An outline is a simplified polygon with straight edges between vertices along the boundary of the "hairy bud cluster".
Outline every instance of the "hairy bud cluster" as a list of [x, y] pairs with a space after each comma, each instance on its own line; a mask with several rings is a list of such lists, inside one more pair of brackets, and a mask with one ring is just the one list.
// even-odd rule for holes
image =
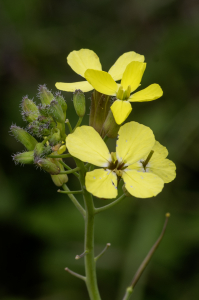
[[[54, 183], [58, 186], [60, 186], [68, 181], [68, 178], [66, 174], [60, 174], [59, 176], [60, 171], [64, 171], [64, 168], [59, 159], [53, 159], [48, 157], [55, 149], [59, 149], [66, 137], [65, 130], [65, 124], [67, 105], [63, 97], [60, 93], [52, 94], [45, 85], [39, 86], [39, 91], [38, 95], [41, 102], [38, 106], [26, 96], [22, 100], [21, 106], [23, 119], [28, 122], [27, 128], [24, 129], [13, 124], [10, 129], [13, 136], [26, 148], [25, 152], [15, 154], [13, 158], [16, 163], [27, 164], [34, 164], [50, 174]], [[41, 143], [36, 139], [42, 139]]]

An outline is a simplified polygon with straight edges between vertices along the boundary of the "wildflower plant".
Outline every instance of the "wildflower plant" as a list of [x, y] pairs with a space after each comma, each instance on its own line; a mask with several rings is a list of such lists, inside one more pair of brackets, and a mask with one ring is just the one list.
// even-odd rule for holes
[[[75, 72], [87, 80], [71, 83], [56, 83], [57, 89], [73, 93], [73, 103], [78, 118], [76, 126], [72, 129], [67, 112], [67, 104], [60, 92], [53, 93], [44, 85], [39, 87], [39, 94], [40, 103], [38, 106], [31, 100], [27, 96], [23, 98], [21, 106], [23, 119], [28, 123], [25, 129], [12, 124], [11, 132], [18, 141], [22, 143], [26, 150], [13, 156], [14, 162], [24, 164], [32, 164], [50, 174], [53, 182], [58, 188], [58, 192], [67, 195], [81, 214], [85, 221], [85, 236], [83, 253], [75, 257], [78, 259], [84, 257], [85, 265], [85, 275], [78, 274], [66, 268], [69, 273], [85, 281], [88, 291], [91, 300], [101, 300], [97, 282], [96, 267], [96, 262], [104, 253], [111, 244], [107, 244], [103, 252], [95, 256], [94, 251], [94, 218], [97, 214], [109, 209], [123, 200], [127, 197], [146, 198], [154, 197], [161, 192], [165, 184], [171, 182], [175, 177], [175, 164], [167, 158], [168, 150], [156, 140], [153, 131], [148, 127], [133, 121], [126, 123], [125, 122], [132, 109], [130, 102], [152, 101], [161, 97], [163, 93], [161, 87], [157, 84], [152, 84], [143, 90], [133, 93], [139, 87], [145, 69], [144, 56], [133, 52], [124, 53], [107, 72], [102, 71], [101, 63], [98, 57], [93, 51], [86, 49], [70, 52], [67, 58], [68, 63]], [[129, 299], [135, 286], [161, 240], [165, 231], [169, 215], [167, 212], [165, 223], [161, 234], [141, 264], [131, 283], [126, 290], [123, 300]], [[83, 92], [87, 92], [93, 90], [91, 98], [91, 106], [88, 125], [80, 126], [86, 111], [87, 101]], [[76, 176], [81, 187], [74, 191], [70, 190], [66, 184], [72, 175]], [[106, 144], [107, 138], [117, 138], [115, 152], [110, 152]], [[93, 196], [103, 199], [101, 207], [95, 207]], [[67, 158], [73, 158], [76, 166], [73, 170], [67, 164]], [[84, 206], [76, 199], [75, 194], [82, 194]], [[123, 194], [118, 197], [118, 185], [122, 185]], [[111, 203], [103, 205], [105, 199], [113, 199]], [[116, 82], [121, 79], [121, 84]]]

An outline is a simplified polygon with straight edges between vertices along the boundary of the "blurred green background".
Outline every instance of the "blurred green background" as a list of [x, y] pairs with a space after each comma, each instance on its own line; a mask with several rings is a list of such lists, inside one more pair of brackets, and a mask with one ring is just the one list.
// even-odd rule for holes
[[[113, 244], [98, 263], [98, 274], [99, 286], [103, 300], [121, 299], [137, 268], [160, 233], [164, 220], [164, 214], [169, 211], [171, 216], [165, 236], [142, 278], [136, 287], [132, 300], [176, 300], [199, 299], [199, 171], [199, 139], [198, 135], [199, 125], [199, 2], [195, 0], [125, 0], [121, 1], [101, 0], [92, 1], [88, 0], [58, 1], [48, 0], [0, 0], [0, 120], [1, 124], [0, 213], [0, 296], [1, 300], [64, 300], [89, 299], [83, 282], [65, 272], [63, 268], [67, 267], [84, 275], [83, 259], [76, 261], [73, 257], [83, 252], [84, 224], [81, 216], [72, 204], [67, 196], [58, 194], [48, 174], [29, 166], [15, 166], [11, 158], [12, 154], [24, 150], [8, 132], [11, 124], [26, 125], [22, 120], [19, 107], [22, 98], [25, 94], [39, 102], [36, 96], [38, 84], [47, 84], [48, 88], [56, 91], [54, 84], [58, 81], [72, 82], [81, 80], [66, 63], [66, 57], [71, 51], [86, 48], [94, 50], [100, 58], [104, 70], [108, 70], [119, 56], [125, 52], [133, 50], [146, 56], [147, 67], [142, 82], [142, 88], [152, 83], [159, 83], [164, 91], [163, 97], [150, 103], [133, 103], [133, 111], [128, 120], [134, 120], [151, 127], [157, 139], [169, 149], [169, 157], [177, 164], [177, 177], [172, 183], [165, 185], [163, 192], [155, 198], [143, 199], [128, 198], [110, 210], [97, 216], [95, 230], [96, 254], [102, 250], [107, 242]], [[72, 104], [72, 93], [63, 93], [68, 104], [68, 116], [73, 126], [77, 121]], [[77, 182], [71, 174], [69, 184], [70, 189], [76, 189]], [[105, 205], [104, 200], [95, 200], [96, 206]], [[90, 93], [86, 94], [89, 114]], [[109, 141], [109, 146], [113, 147], [115, 141]], [[68, 160], [69, 165], [73, 167], [73, 161]], [[88, 115], [83, 122], [88, 123]]]

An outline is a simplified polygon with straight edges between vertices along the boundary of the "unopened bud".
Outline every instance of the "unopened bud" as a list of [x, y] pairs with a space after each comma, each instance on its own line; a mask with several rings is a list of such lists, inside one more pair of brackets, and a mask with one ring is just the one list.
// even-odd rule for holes
[[48, 140], [50, 145], [53, 146], [58, 145], [56, 144], [61, 144], [61, 141], [60, 130], [57, 129], [57, 132], [56, 132], [51, 136], [49, 140]]
[[[53, 181], [56, 186], [61, 187], [64, 183], [68, 182], [68, 178], [67, 174], [60, 174], [56, 175], [51, 175], [51, 177]], [[60, 171], [64, 171], [64, 167], [63, 166], [59, 161], [60, 160], [56, 160], [57, 167], [58, 165], [60, 169]], [[55, 161], [55, 159], [52, 160]]]
[[39, 166], [45, 171], [51, 174], [52, 175], [56, 175], [60, 173], [60, 168], [54, 163], [49, 160], [50, 159], [39, 158], [35, 163]]
[[44, 157], [47, 155], [49, 155], [52, 151], [50, 146], [46, 146], [42, 143], [38, 143], [35, 147], [34, 152], [34, 158], [36, 162], [39, 158]]
[[101, 137], [102, 135], [102, 138], [106, 136], [110, 138], [116, 138], [120, 127], [121, 126], [116, 123], [111, 110], [109, 110], [109, 112], [105, 121], [103, 125], [102, 132]]
[[15, 138], [25, 146], [27, 150], [32, 151], [30, 150], [34, 150], [35, 147], [38, 142], [37, 141], [37, 140], [26, 131], [23, 129], [17, 126], [13, 125], [12, 127], [11, 125], [11, 131]]
[[38, 94], [43, 105], [47, 105], [50, 104], [54, 97], [52, 93], [47, 89], [46, 85], [40, 85], [39, 88], [39, 94]]
[[40, 114], [39, 113], [38, 107], [36, 105], [32, 100], [28, 99], [28, 98], [26, 95], [22, 100], [22, 105], [21, 103], [22, 110], [22, 114], [25, 120], [29, 122], [31, 122], [37, 119]]
[[50, 106], [49, 105], [45, 105], [39, 104], [38, 107], [40, 114], [45, 117], [49, 117], [49, 108]]
[[49, 114], [56, 122], [63, 123], [65, 122], [65, 115], [60, 104], [56, 101], [55, 100], [51, 101], [51, 102], [49, 110]]
[[84, 93], [80, 90], [75, 90], [74, 94], [73, 95], [73, 101], [75, 109], [76, 112], [79, 117], [83, 117], [85, 115], [86, 107], [85, 101], [85, 97]]
[[58, 103], [59, 103], [62, 108], [63, 112], [65, 113], [67, 109], [67, 104], [64, 98], [59, 91], [57, 94], [56, 92], [55, 99]]
[[34, 160], [34, 151], [29, 151], [27, 152], [19, 153], [13, 156], [13, 160], [17, 163], [26, 164], [33, 164]]

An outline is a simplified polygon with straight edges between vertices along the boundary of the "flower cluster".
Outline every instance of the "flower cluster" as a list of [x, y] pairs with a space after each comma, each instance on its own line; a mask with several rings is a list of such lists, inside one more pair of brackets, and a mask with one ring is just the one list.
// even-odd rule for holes
[[[67, 58], [68, 63], [75, 72], [87, 80], [73, 83], [56, 83], [57, 88], [64, 91], [73, 91], [80, 89], [85, 92], [95, 89], [93, 93], [94, 104], [91, 103], [91, 108], [90, 119], [93, 119], [92, 112], [92, 105], [95, 109], [93, 114], [97, 120], [98, 126], [90, 122], [90, 126], [82, 126], [78, 128], [66, 137], [66, 146], [70, 154], [84, 162], [100, 167], [86, 173], [85, 182], [87, 191], [100, 198], [114, 198], [118, 195], [117, 186], [121, 179], [124, 181], [124, 188], [132, 195], [139, 198], [145, 198], [156, 196], [162, 189], [165, 183], [172, 181], [175, 177], [175, 164], [166, 158], [168, 154], [166, 148], [156, 141], [151, 129], [145, 126], [135, 122], [129, 122], [120, 127], [129, 115], [132, 109], [130, 102], [136, 102], [151, 101], [157, 99], [163, 95], [161, 87], [157, 84], [152, 84], [146, 88], [138, 92], [134, 92], [139, 86], [147, 64], [143, 62], [145, 57], [134, 52], [128, 52], [119, 57], [118, 59], [108, 72], [103, 71], [98, 57], [93, 51], [86, 49], [70, 52]], [[112, 135], [118, 134], [118, 138], [116, 146], [116, 152], [110, 153], [105, 143], [102, 138], [109, 135], [111, 130], [113, 131]], [[104, 117], [105, 107], [105, 103], [103, 107], [102, 97], [109, 97], [104, 100], [107, 106], [110, 96], [114, 97], [114, 102], [108, 105], [109, 112]], [[108, 127], [109, 130], [105, 130], [105, 134], [103, 134], [103, 129]], [[102, 107], [101, 111], [96, 109], [96, 107]], [[121, 79], [121, 83], [115, 82]]]

